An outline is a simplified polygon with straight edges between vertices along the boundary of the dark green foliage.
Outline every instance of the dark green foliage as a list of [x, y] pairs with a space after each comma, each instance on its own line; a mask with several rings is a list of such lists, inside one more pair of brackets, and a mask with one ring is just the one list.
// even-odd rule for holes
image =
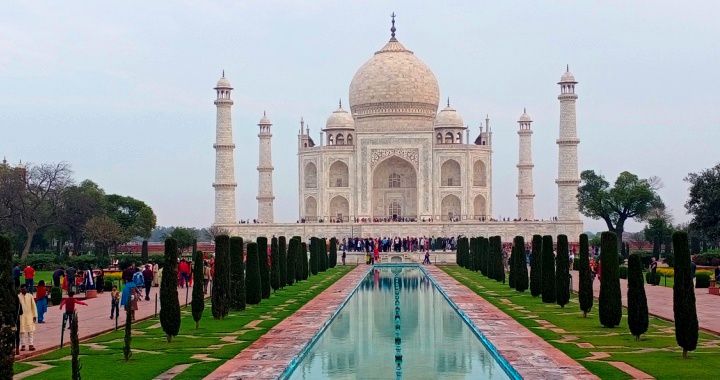
[[619, 325], [622, 317], [621, 291], [618, 271], [619, 265], [617, 235], [613, 232], [602, 232], [601, 239], [601, 254], [600, 258], [601, 272], [600, 294], [598, 303], [600, 322], [603, 326], [612, 328]]
[[319, 264], [320, 262], [320, 271], [325, 272], [328, 268], [328, 263], [327, 246], [327, 242], [326, 238], [322, 238], [320, 241], [320, 247], [319, 252], [320, 256]]
[[203, 277], [204, 263], [202, 251], [195, 251], [193, 258], [193, 282], [192, 295], [191, 308], [193, 319], [196, 324], [196, 328], [198, 328], [205, 306]]
[[221, 319], [228, 315], [230, 306], [230, 250], [230, 238], [226, 235], [220, 235], [215, 238], [215, 250], [214, 277], [212, 283], [212, 313], [214, 319]]
[[491, 264], [493, 277], [496, 281], [505, 283], [505, 271], [503, 263], [502, 241], [500, 236], [494, 236], [490, 238], [490, 248], [493, 260]]
[[468, 256], [469, 258], [468, 245], [468, 241], [466, 237], [458, 237], [457, 242], [456, 256], [457, 256], [458, 265], [465, 268], [469, 268]]
[[710, 273], [704, 272], [696, 272], [695, 280], [696, 286], [696, 288], [709, 288], [710, 282]]
[[261, 290], [262, 298], [266, 299], [270, 297], [271, 290], [270, 277], [270, 269], [268, 265], [268, 254], [267, 237], [258, 237], [256, 240], [258, 253], [260, 274], [261, 276]]
[[334, 236], [330, 241], [330, 247], [329, 266], [330, 268], [334, 268], [337, 264], [337, 240]]
[[640, 336], [648, 330], [649, 322], [647, 300], [645, 292], [645, 284], [642, 275], [642, 265], [640, 256], [637, 254], [631, 254], [628, 259], [628, 279], [627, 302], [628, 324], [631, 333], [638, 341]]
[[514, 261], [515, 273], [514, 275], [515, 279], [515, 289], [520, 292], [523, 292], [528, 289], [529, 284], [528, 277], [527, 261], [525, 251], [525, 244], [524, 237], [520, 236], [515, 236], [513, 244], [513, 248], [517, 249], [515, 263]]
[[278, 240], [279, 264], [280, 279], [279, 280], [280, 284], [280, 288], [284, 288], [287, 283], [288, 271], [287, 246], [287, 244], [285, 236], [280, 236]]
[[562, 235], [558, 235], [557, 242], [556, 269], [555, 279], [556, 297], [556, 303], [562, 307], [563, 307], [569, 302], [570, 296], [570, 284], [569, 261], [569, 250], [568, 239], [566, 235], [560, 234]]
[[555, 260], [553, 250], [553, 243], [552, 236], [548, 235], [544, 235], [542, 242], [542, 250], [541, 254], [542, 262], [541, 268], [542, 278], [541, 282], [542, 288], [542, 303], [556, 303], [555, 274]]
[[50, 300], [52, 304], [52, 305], [56, 306], [60, 304], [62, 300], [63, 294], [62, 288], [58, 287], [52, 287], [50, 291]]
[[12, 276], [12, 263], [11, 241], [7, 237], [0, 235], [0, 379], [13, 379], [13, 367], [15, 348], [15, 329], [19, 328], [16, 324], [16, 320], [18, 304], [18, 299]]
[[308, 254], [308, 250], [307, 243], [305, 242], [301, 242], [300, 261], [302, 268], [302, 280], [307, 280], [309, 276], [310, 272]]
[[180, 307], [177, 289], [178, 283], [177, 262], [178, 264], [178, 249], [176, 239], [169, 238], [165, 240], [165, 264], [160, 286], [160, 321], [162, 328], [166, 335], [168, 342], [179, 333], [180, 325]]
[[131, 358], [132, 354], [131, 348], [132, 336], [132, 309], [127, 307], [126, 312], [124, 330], [123, 355], [126, 362]]
[[258, 251], [258, 247], [257, 243], [251, 242], [247, 244], [246, 277], [246, 303], [250, 305], [260, 304], [262, 297], [262, 281], [260, 273], [260, 268]]
[[531, 244], [530, 267], [530, 285], [531, 295], [534, 297], [538, 297], [542, 292], [542, 261], [541, 257], [542, 249], [542, 236], [538, 235], [533, 235]]
[[280, 287], [280, 264], [279, 251], [278, 240], [276, 237], [272, 237], [271, 242], [271, 254], [270, 259], [271, 263], [270, 272], [270, 284], [274, 292]]
[[148, 261], [148, 242], [147, 240], [143, 240], [142, 242], [141, 255], [141, 262], [143, 263], [147, 263]]
[[495, 254], [495, 238], [496, 237], [492, 236], [487, 239], [488, 244], [487, 251], [487, 277], [491, 279], [496, 279]]
[[516, 285], [515, 284], [515, 275], [516, 273], [515, 262], [518, 256], [517, 253], [517, 249], [514, 244], [511, 249], [510, 255], [508, 259], [508, 265], [509, 269], [508, 274], [508, 284], [510, 288], [515, 289]]
[[655, 285], [659, 285], [660, 284], [661, 276], [656, 273], [653, 278], [653, 276], [652, 272], [648, 271], [645, 275], [645, 279], [647, 284]]
[[70, 321], [70, 329], [71, 351], [71, 362], [72, 380], [80, 380], [81, 376], [80, 369], [81, 371], [81, 366], [79, 362], [79, 358], [80, 348], [78, 330], [78, 320], [77, 313], [74, 313]]
[[230, 310], [244, 310], [246, 307], [245, 267], [243, 260], [243, 254], [244, 242], [241, 237], [233, 237], [230, 239], [229, 256], [229, 260], [230, 264], [229, 271], [228, 304]]
[[299, 241], [294, 238], [290, 238], [289, 245], [287, 250], [286, 261], [286, 285], [290, 286], [293, 285], [296, 279], [296, 266], [297, 268], [296, 260]]
[[589, 245], [588, 236], [585, 234], [580, 234], [579, 251], [578, 259], [576, 260], [579, 273], [579, 284], [578, 295], [580, 308], [583, 312], [585, 318], [592, 308], [594, 299], [593, 296], [593, 282], [589, 262]]
[[688, 237], [687, 233], [678, 231], [672, 234], [673, 248], [675, 256], [675, 267], [673, 293], [673, 306], [675, 326], [675, 334], [678, 345], [683, 348], [683, 357], [687, 357], [687, 352], [695, 350], [697, 346], [698, 338], [698, 323], [696, 306], [696, 302], [692, 279]]
[[457, 249], [455, 254], [456, 264], [461, 267], [464, 267], [462, 260], [462, 254], [460, 249], [459, 248], [459, 241], [458, 243], [458, 249]]
[[318, 255], [319, 245], [319, 239], [313, 236], [310, 240], [310, 264], [309, 262], [310, 270], [310, 274], [317, 275], [319, 268], [319, 262], [318, 264], [319, 259]]
[[487, 277], [490, 277], [489, 272], [489, 264], [490, 260], [489, 255], [490, 255], [489, 250], [489, 240], [485, 237], [480, 237], [479, 240], [480, 264], [481, 273]]

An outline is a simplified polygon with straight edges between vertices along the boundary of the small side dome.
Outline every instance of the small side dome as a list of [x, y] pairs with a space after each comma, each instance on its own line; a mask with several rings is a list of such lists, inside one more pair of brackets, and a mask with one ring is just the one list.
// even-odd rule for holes
[[354, 120], [351, 114], [342, 108], [342, 104], [340, 104], [338, 109], [331, 114], [328, 118], [326, 122], [326, 129], [355, 129]]
[[464, 128], [464, 122], [462, 118], [456, 110], [450, 106], [449, 102], [448, 100], [448, 105], [438, 113], [435, 119], [434, 124], [435, 128]]
[[577, 83], [574, 76], [569, 70], [569, 64], [566, 69], [566, 72], [562, 75], [559, 83]]
[[219, 79], [217, 83], [216, 88], [225, 88], [232, 89], [231, 83], [229, 81], [224, 75], [224, 71], [223, 74], [223, 76]]
[[522, 115], [520, 117], [518, 121], [519, 122], [532, 122], [532, 121], [531, 117], [527, 114], [526, 110], [524, 108], [524, 111]]
[[267, 118], [266, 113], [264, 110], [263, 115], [263, 116], [258, 123], [258, 125], [272, 125], [271, 121]]

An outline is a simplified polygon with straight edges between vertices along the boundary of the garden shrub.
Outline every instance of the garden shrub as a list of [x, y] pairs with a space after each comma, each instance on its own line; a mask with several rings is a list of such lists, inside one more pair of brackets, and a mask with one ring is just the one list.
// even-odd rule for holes
[[570, 297], [570, 285], [569, 262], [569, 250], [568, 239], [566, 235], [560, 234], [557, 239], [556, 270], [555, 280], [556, 296], [556, 303], [563, 308], [569, 301]]
[[50, 300], [52, 304], [52, 305], [56, 306], [60, 304], [62, 300], [63, 295], [63, 291], [61, 287], [52, 287], [50, 291]]
[[673, 248], [676, 257], [675, 278], [673, 289], [673, 305], [676, 340], [679, 346], [683, 348], [683, 357], [687, 359], [687, 353], [696, 349], [698, 340], [698, 324], [695, 295], [692, 282], [689, 249], [688, 235], [684, 232], [679, 231], [672, 234]]
[[[215, 238], [215, 254], [214, 277], [212, 283], [211, 311], [214, 319], [222, 319], [228, 315], [230, 307], [230, 297], [231, 287], [230, 283], [231, 279], [230, 268], [231, 263], [230, 254], [230, 239], [228, 235], [220, 235]], [[163, 273], [163, 280], [165, 276]]]
[[548, 235], [544, 235], [542, 242], [542, 251], [541, 255], [542, 259], [541, 271], [542, 275], [542, 303], [556, 303], [555, 274], [555, 258], [553, 252], [553, 243], [552, 236]]
[[177, 288], [178, 284], [177, 263], [178, 248], [176, 239], [171, 238], [165, 239], [165, 253], [166, 263], [161, 281], [160, 292], [160, 318], [161, 326], [166, 335], [168, 342], [171, 342], [172, 338], [178, 335], [181, 322], [180, 308]]
[[191, 306], [192, 315], [196, 325], [196, 330], [198, 327], [205, 307], [203, 275], [204, 267], [203, 256], [201, 251], [195, 251], [193, 259], [193, 282]]
[[262, 298], [266, 299], [270, 297], [271, 286], [270, 283], [270, 276], [268, 264], [268, 254], [267, 237], [258, 237], [256, 239], [260, 273], [261, 279], [261, 290]]
[[649, 323], [647, 300], [645, 289], [645, 284], [642, 277], [642, 266], [640, 256], [635, 253], [628, 258], [628, 278], [627, 303], [628, 325], [632, 335], [638, 340], [643, 333], [647, 332]]
[[542, 235], [533, 235], [531, 244], [530, 267], [530, 284], [531, 296], [536, 297], [542, 293], [541, 283], [542, 279], [541, 272], [541, 265]]
[[287, 273], [288, 267], [287, 248], [287, 244], [285, 236], [280, 236], [278, 240], [279, 264], [279, 284], [280, 288], [284, 288], [287, 283], [287, 279], [288, 275]]
[[246, 306], [245, 272], [245, 266], [243, 260], [243, 251], [244, 243], [242, 237], [234, 237], [230, 238], [229, 257], [230, 264], [229, 271], [229, 287], [228, 298], [229, 308], [233, 310], [244, 310]]
[[696, 288], [709, 288], [711, 276], [710, 272], [702, 271], [697, 271], [696, 274], [695, 280], [696, 284]]
[[621, 266], [618, 268], [618, 272], [619, 278], [623, 279], [627, 279], [628, 277], [628, 267], [626, 266]]
[[579, 272], [579, 284], [578, 295], [580, 308], [583, 312], [583, 317], [587, 317], [587, 313], [592, 309], [594, 299], [593, 292], [593, 281], [589, 264], [589, 245], [588, 236], [585, 234], [581, 234], [579, 241], [579, 257], [575, 262], [577, 263]]
[[251, 242], [247, 244], [246, 273], [246, 303], [252, 305], [258, 304], [261, 302], [262, 294], [262, 282], [260, 274], [258, 250], [257, 243]]
[[513, 248], [517, 247], [517, 250], [515, 264], [515, 289], [520, 292], [523, 292], [528, 289], [529, 284], [528, 279], [528, 273], [526, 256], [525, 251], [525, 242], [523, 236], [516, 236], [514, 239], [514, 243]]
[[617, 235], [613, 232], [607, 231], [602, 233], [601, 238], [601, 281], [599, 299], [599, 313], [600, 321], [603, 326], [612, 328], [619, 325], [622, 315], [621, 293], [618, 272], [619, 265], [617, 247]]
[[273, 291], [277, 291], [280, 287], [280, 265], [279, 250], [278, 241], [277, 237], [271, 237], [271, 254], [270, 259], [271, 263], [270, 270], [270, 284]]

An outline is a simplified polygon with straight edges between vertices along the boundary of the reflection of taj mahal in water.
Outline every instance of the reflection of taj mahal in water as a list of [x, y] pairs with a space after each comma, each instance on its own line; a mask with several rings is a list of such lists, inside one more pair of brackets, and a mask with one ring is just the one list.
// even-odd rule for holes
[[329, 117], [318, 141], [314, 141], [302, 120], [298, 132], [298, 220], [305, 223], [274, 223], [271, 146], [271, 122], [264, 114], [259, 123], [259, 159], [258, 224], [238, 224], [235, 211], [235, 190], [231, 112], [231, 84], [224, 76], [217, 82], [217, 123], [216, 136], [215, 225], [246, 237], [261, 235], [342, 236], [378, 235], [393, 236], [435, 236], [500, 234], [506, 239], [518, 234], [528, 237], [533, 233], [578, 236], [582, 229], [576, 199], [578, 175], [575, 111], [575, 79], [568, 70], [560, 79], [560, 114], [558, 180], [558, 215], [555, 221], [536, 221], [534, 215], [534, 195], [532, 175], [531, 118], [524, 111], [518, 121], [519, 148], [517, 197], [518, 201], [517, 221], [505, 222], [492, 220], [492, 128], [488, 118], [475, 133], [468, 129], [458, 111], [452, 108], [450, 101], [438, 111], [440, 100], [438, 81], [432, 71], [411, 51], [397, 40], [393, 21], [390, 40], [358, 69], [350, 84], [348, 109], [341, 104]]

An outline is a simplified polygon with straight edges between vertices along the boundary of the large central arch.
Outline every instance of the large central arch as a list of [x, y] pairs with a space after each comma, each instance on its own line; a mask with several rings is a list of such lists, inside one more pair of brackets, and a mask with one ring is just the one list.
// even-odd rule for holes
[[395, 218], [405, 217], [410, 218], [416, 218], [418, 214], [418, 194], [417, 175], [416, 170], [410, 162], [396, 156], [393, 156], [386, 159], [376, 166], [373, 172], [372, 193], [372, 213], [373, 217], [384, 218], [386, 217]]

